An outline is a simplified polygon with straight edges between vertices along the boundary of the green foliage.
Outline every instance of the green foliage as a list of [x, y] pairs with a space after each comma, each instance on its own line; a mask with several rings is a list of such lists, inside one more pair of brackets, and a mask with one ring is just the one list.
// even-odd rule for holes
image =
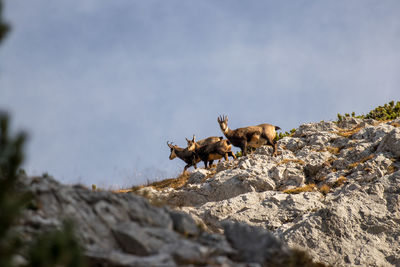
[[18, 175], [17, 174], [18, 169], [23, 160], [23, 146], [26, 138], [25, 134], [21, 133], [17, 134], [16, 137], [9, 137], [9, 122], [7, 114], [3, 113], [0, 113], [0, 266], [12, 266], [12, 257], [22, 245], [20, 240], [16, 232], [11, 229], [17, 220], [21, 212], [22, 207], [27, 204], [29, 197], [25, 194], [18, 192], [16, 187]]
[[[395, 105], [394, 101], [390, 101], [389, 103], [385, 104], [374, 109], [369, 112], [368, 114], [364, 115], [356, 115], [355, 112], [352, 112], [351, 117], [363, 119], [372, 119], [380, 121], [392, 120], [400, 117], [400, 103], [398, 100]], [[338, 122], [342, 121], [345, 117], [350, 117], [350, 116], [347, 112], [344, 116], [340, 114], [337, 114], [338, 120], [337, 119]]]
[[385, 120], [392, 120], [396, 118], [400, 117], [400, 104], [399, 100], [395, 105], [393, 100], [384, 106], [380, 106], [369, 112], [365, 117], [366, 119]]
[[[248, 146], [247, 149], [247, 153], [249, 154], [253, 153], [256, 149], [256, 148]], [[236, 152], [235, 155], [238, 159], [239, 158], [243, 156], [241, 150], [240, 150]]]
[[74, 234], [73, 225], [71, 221], [66, 221], [61, 229], [45, 233], [38, 237], [28, 251], [28, 257], [29, 265], [33, 267], [50, 267], [54, 266], [77, 267], [86, 266], [83, 257], [81, 248]]
[[237, 151], [235, 155], [237, 158], [242, 157], [242, 153], [239, 149], [239, 151]]
[[3, 21], [2, 13], [3, 5], [2, 1], [0, 0], [0, 44], [1, 42], [9, 30], [9, 25]]
[[287, 136], [292, 136], [296, 130], [295, 128], [294, 128], [289, 131], [291, 132], [287, 132], [287, 131], [284, 133], [278, 133], [275, 138], [275, 141], [277, 141]]

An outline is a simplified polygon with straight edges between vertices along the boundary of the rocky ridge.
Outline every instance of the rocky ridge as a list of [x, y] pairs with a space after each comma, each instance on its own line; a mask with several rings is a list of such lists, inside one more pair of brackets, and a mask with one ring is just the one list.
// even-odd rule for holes
[[271, 157], [272, 148], [262, 146], [249, 156], [218, 164], [213, 172], [202, 169], [193, 172], [185, 186], [179, 189], [156, 190], [151, 187], [144, 187], [136, 192], [154, 202], [168, 204], [161, 207], [152, 206], [148, 200], [132, 193], [118, 194], [106, 191], [100, 192], [91, 191], [81, 186], [65, 186], [48, 177], [26, 178], [22, 179], [28, 191], [35, 195], [36, 206], [26, 211], [19, 227], [28, 240], [37, 233], [59, 227], [66, 217], [76, 222], [77, 234], [83, 245], [90, 263], [94, 266], [174, 266], [178, 265], [237, 266], [301, 266], [313, 263], [297, 249], [305, 249], [315, 261], [334, 266], [400, 266], [400, 128], [396, 127], [400, 121], [381, 122], [346, 117], [341, 123], [327, 122], [304, 124], [297, 129], [293, 136], [279, 140], [279, 156]]
[[[271, 158], [272, 148], [262, 146], [251, 155], [234, 161], [219, 163], [214, 174], [203, 169], [193, 172], [186, 186], [178, 190], [171, 189], [158, 191], [150, 187], [142, 188], [138, 193], [144, 193], [150, 198], [155, 198], [190, 214], [212, 232], [224, 233], [223, 222], [241, 222], [268, 230], [290, 247], [305, 248], [315, 260], [334, 266], [400, 266], [400, 128], [396, 127], [400, 120], [382, 122], [352, 118], [346, 118], [341, 122], [322, 122], [301, 125], [291, 137], [286, 137], [279, 141], [280, 155]], [[289, 194], [293, 188], [300, 189], [298, 194]]]

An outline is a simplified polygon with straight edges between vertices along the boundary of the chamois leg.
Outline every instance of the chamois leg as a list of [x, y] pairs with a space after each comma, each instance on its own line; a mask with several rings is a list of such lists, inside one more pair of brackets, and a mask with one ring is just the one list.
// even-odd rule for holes
[[275, 141], [273, 141], [275, 140], [271, 138], [267, 138], [267, 143], [273, 147], [273, 156], [277, 156], [277, 142]]
[[242, 156], [247, 156], [247, 142], [244, 142], [240, 148], [241, 148]]
[[183, 171], [183, 175], [189, 167], [193, 165], [190, 164], [188, 164], [186, 165], [185, 166]]
[[214, 160], [210, 160], [208, 163], [210, 168], [211, 168]]
[[228, 154], [229, 157], [230, 155], [233, 159], [237, 159], [236, 158], [235, 154], [231, 151], [229, 151]]
[[205, 169], [208, 169], [207, 163], [209, 162], [206, 160], [202, 161], [204, 162]]

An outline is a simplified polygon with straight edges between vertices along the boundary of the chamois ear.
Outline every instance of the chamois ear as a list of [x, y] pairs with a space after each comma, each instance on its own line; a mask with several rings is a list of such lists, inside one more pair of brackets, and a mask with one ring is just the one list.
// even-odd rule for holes
[[190, 140], [185, 137], [186, 141], [189, 142]]
[[225, 117], [225, 122], [228, 122], [228, 116]]
[[193, 136], [192, 140], [194, 143], [196, 138], [194, 134]]

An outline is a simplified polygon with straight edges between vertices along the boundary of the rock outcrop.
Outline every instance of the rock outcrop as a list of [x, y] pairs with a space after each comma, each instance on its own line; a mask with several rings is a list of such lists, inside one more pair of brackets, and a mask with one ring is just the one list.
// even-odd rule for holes
[[[203, 177], [203, 182], [190, 184], [178, 190], [157, 191], [151, 188], [142, 188], [151, 195], [190, 214], [200, 223], [204, 223], [210, 231], [224, 233], [224, 222], [243, 222], [249, 225], [261, 227], [268, 230], [291, 247], [305, 248], [316, 260], [330, 265], [373, 266], [400, 266], [400, 128], [393, 127], [400, 121], [383, 122], [348, 118], [339, 123], [329, 122], [312, 123], [301, 125], [291, 137], [286, 137], [279, 141], [280, 155], [271, 158], [272, 148], [262, 146], [251, 155], [234, 161], [219, 164], [214, 175], [195, 172], [191, 176]], [[305, 186], [314, 183], [310, 191], [297, 194], [287, 194], [291, 189]]]
[[76, 229], [91, 264], [98, 266], [165, 266], [188, 265], [229, 266], [294, 266], [303, 260], [311, 262], [299, 249], [304, 250], [317, 262], [333, 266], [400, 266], [400, 128], [395, 127], [400, 121], [384, 122], [347, 118], [340, 123], [328, 122], [313, 123], [301, 125], [292, 136], [279, 140], [279, 155], [272, 158], [272, 148], [263, 146], [250, 155], [230, 162], [222, 162], [212, 171], [202, 170], [194, 171], [185, 186], [179, 189], [157, 190], [151, 187], [140, 188], [136, 193], [149, 199], [154, 203], [163, 203], [167, 206], [156, 207], [140, 196], [130, 193], [94, 192], [79, 186], [64, 186], [49, 178], [24, 179], [26, 188], [36, 196], [37, 208], [28, 210], [21, 222], [21, 229], [28, 238], [39, 232], [58, 227], [64, 218], [70, 218], [76, 222]]
[[[231, 222], [224, 224], [225, 235], [204, 231], [188, 214], [165, 207], [155, 207], [142, 197], [132, 194], [113, 193], [108, 191], [98, 192], [89, 190], [81, 186], [65, 186], [48, 177], [41, 177], [31, 178], [21, 177], [24, 187], [34, 195], [34, 201], [25, 212], [17, 227], [27, 244], [33, 240], [40, 233], [60, 228], [64, 220], [73, 220], [77, 237], [84, 248], [87, 259], [90, 266], [210, 266], [294, 266], [298, 263], [306, 262], [312, 266], [322, 266], [313, 263], [311, 259], [303, 252], [291, 249], [281, 241], [265, 230], [240, 223]], [[254, 246], [253, 241], [262, 246]], [[257, 247], [254, 251], [250, 245]]]

